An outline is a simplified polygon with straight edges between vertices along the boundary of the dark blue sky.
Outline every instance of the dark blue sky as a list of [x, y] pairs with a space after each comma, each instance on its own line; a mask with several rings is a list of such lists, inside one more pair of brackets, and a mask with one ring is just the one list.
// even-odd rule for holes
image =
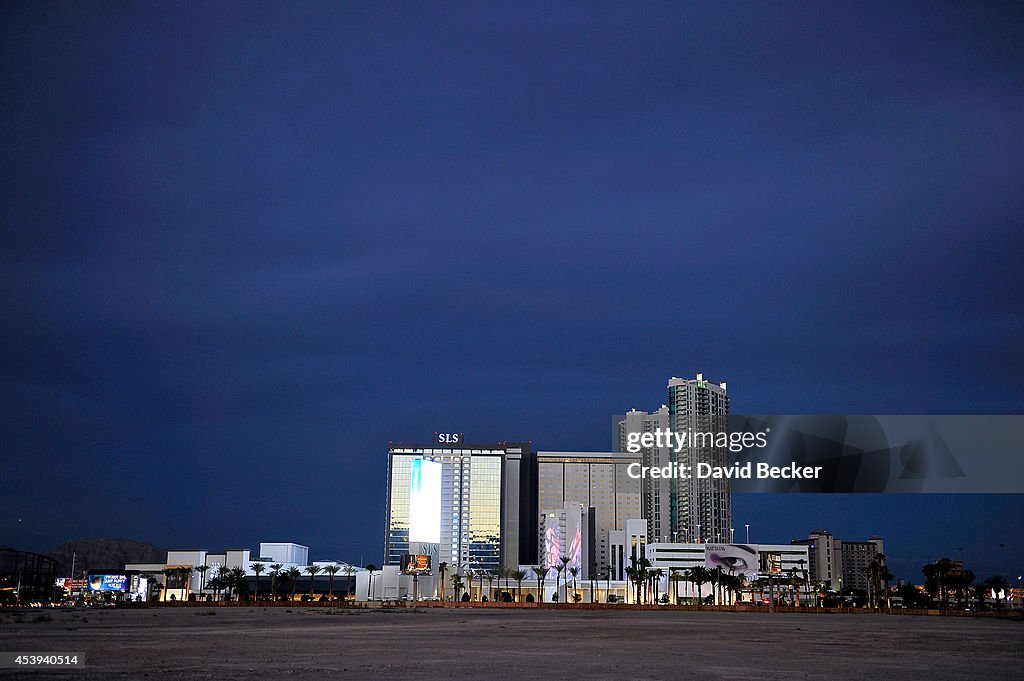
[[[1021, 413], [1024, 376], [1024, 152], [1024, 10], [1019, 3], [779, 4], [439, 4], [107, 4], [9, 2], [0, 7], [0, 441], [0, 542], [37, 550], [85, 536], [130, 537], [170, 547], [254, 546], [259, 540], [307, 542], [314, 556], [380, 561], [386, 442], [424, 440], [436, 430], [462, 430], [475, 439], [531, 439], [541, 449], [606, 449], [611, 413], [661, 405], [668, 376], [699, 372], [728, 383], [736, 413]], [[851, 538], [882, 534], [899, 576], [919, 576], [919, 564], [966, 545], [968, 561], [982, 574], [1001, 570], [998, 543], [1006, 543], [1007, 572], [1024, 571], [1022, 497], [745, 497], [735, 499], [737, 526], [754, 517], [754, 540], [787, 540], [820, 526]]]

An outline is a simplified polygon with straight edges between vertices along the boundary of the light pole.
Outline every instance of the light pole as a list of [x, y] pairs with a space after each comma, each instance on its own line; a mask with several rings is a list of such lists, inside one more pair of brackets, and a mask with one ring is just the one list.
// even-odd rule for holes
[[701, 537], [700, 530], [701, 526], [698, 522], [696, 525], [696, 543], [701, 543]]
[[730, 528], [729, 533], [730, 531], [730, 544], [734, 544], [734, 528]]
[[750, 541], [749, 530], [750, 526], [749, 524], [745, 524], [746, 532], [746, 542], [749, 546]]

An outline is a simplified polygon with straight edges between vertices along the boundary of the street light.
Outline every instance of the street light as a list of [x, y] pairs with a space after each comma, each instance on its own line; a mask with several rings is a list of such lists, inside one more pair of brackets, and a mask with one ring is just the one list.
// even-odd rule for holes
[[750, 526], [749, 524], [745, 524], [746, 532], [746, 543], [749, 544], [750, 542], [749, 530]]
[[734, 528], [730, 528], [729, 533], [730, 531], [730, 544], [734, 544]]

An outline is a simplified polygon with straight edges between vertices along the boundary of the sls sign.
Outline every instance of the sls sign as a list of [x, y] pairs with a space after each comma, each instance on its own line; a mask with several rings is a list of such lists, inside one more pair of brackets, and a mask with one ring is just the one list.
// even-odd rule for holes
[[463, 444], [465, 440], [463, 433], [441, 432], [435, 432], [435, 444], [448, 445], [454, 445]]

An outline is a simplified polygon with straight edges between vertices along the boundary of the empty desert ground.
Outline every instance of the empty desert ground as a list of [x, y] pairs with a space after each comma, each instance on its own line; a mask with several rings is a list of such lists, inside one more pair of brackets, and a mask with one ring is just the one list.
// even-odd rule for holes
[[100, 678], [269, 679], [505, 679], [639, 679], [928, 679], [1024, 679], [1024, 625], [1021, 621], [936, 617], [906, 617], [871, 614], [839, 615], [546, 610], [428, 609], [416, 611], [232, 608], [165, 608], [157, 609], [47, 611], [49, 622], [38, 612], [0, 614], [0, 650], [24, 652], [85, 652], [88, 667], [74, 671], [0, 670], [2, 678]]

